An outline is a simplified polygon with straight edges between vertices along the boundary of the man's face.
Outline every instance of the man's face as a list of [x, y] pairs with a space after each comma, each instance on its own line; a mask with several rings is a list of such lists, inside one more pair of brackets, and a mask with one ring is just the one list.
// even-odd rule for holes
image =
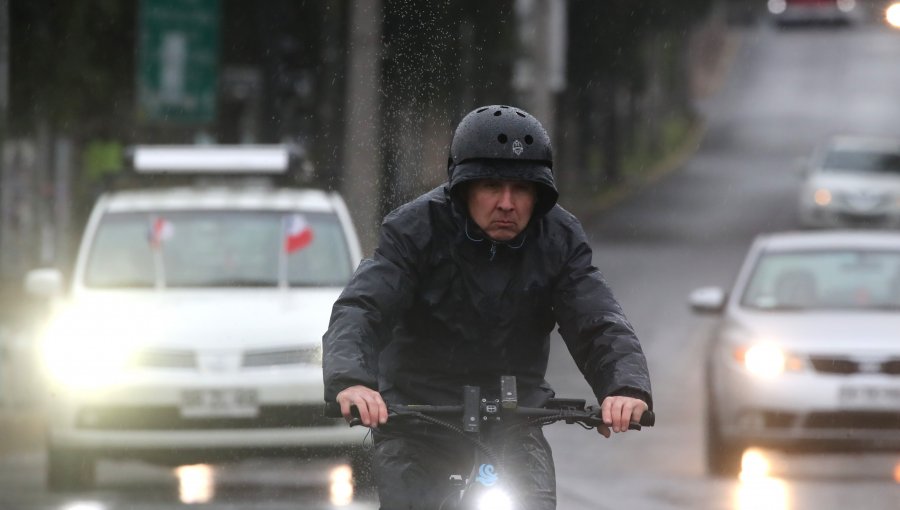
[[527, 225], [531, 217], [536, 199], [536, 186], [533, 182], [516, 180], [486, 179], [481, 179], [471, 182], [468, 187], [467, 198], [469, 214], [478, 226], [485, 232], [487, 236], [496, 241], [509, 241], [521, 232]]

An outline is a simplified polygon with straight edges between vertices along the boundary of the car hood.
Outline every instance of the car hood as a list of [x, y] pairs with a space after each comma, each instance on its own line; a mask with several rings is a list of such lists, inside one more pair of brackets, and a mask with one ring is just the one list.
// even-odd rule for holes
[[72, 334], [97, 335], [120, 338], [131, 343], [170, 348], [213, 349], [238, 349], [319, 344], [328, 324], [332, 306], [340, 292], [339, 288], [273, 290], [245, 289], [222, 292], [215, 290], [115, 291], [95, 291], [82, 293], [77, 299], [63, 304], [56, 319], [63, 318]]
[[810, 178], [808, 185], [817, 188], [822, 187], [832, 190], [852, 193], [862, 191], [893, 194], [900, 193], [900, 175], [882, 174], [870, 174], [862, 175], [856, 172], [829, 172], [818, 174]]
[[813, 353], [835, 353], [858, 354], [891, 352], [900, 354], [900, 312], [868, 312], [827, 310], [798, 313], [794, 312], [743, 312], [732, 316], [725, 326], [747, 341], [758, 340], [773, 341], [784, 347], [798, 352]]

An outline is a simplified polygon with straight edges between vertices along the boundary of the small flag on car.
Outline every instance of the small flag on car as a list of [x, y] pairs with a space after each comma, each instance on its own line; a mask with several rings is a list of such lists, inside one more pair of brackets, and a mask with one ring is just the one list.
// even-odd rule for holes
[[163, 243], [171, 238], [174, 234], [174, 227], [170, 221], [162, 217], [157, 217], [151, 222], [148, 238], [151, 247], [155, 249], [159, 248]]
[[285, 228], [284, 247], [284, 251], [289, 254], [296, 252], [308, 246], [313, 241], [313, 233], [311, 227], [304, 216], [299, 214], [294, 214], [285, 217], [284, 224]]

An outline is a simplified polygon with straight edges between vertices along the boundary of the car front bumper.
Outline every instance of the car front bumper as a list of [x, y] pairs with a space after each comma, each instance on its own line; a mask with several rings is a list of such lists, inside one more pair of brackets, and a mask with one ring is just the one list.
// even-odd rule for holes
[[834, 207], [821, 207], [813, 205], [803, 205], [800, 210], [799, 219], [802, 226], [813, 228], [896, 228], [900, 227], [900, 209], [895, 208], [872, 211], [860, 211], [846, 208]]
[[718, 367], [712, 379], [714, 386], [711, 410], [715, 415], [721, 437], [732, 442], [794, 450], [811, 449], [852, 450], [883, 449], [900, 450], [900, 377], [881, 374], [836, 375], [819, 373], [810, 368], [802, 372], [787, 372], [771, 378], [762, 378], [751, 374], [735, 363]]
[[[141, 457], [152, 452], [184, 453], [200, 459], [208, 453], [227, 451], [237, 454], [266, 456], [281, 451], [316, 451], [345, 450], [362, 446], [368, 429], [361, 427], [350, 428], [344, 420], [323, 417], [323, 389], [321, 369], [250, 370], [230, 373], [203, 374], [194, 372], [164, 374], [145, 372], [124, 376], [105, 386], [88, 389], [55, 388], [48, 402], [48, 441], [53, 447], [89, 451], [99, 456]], [[196, 405], [188, 410], [185, 394], [225, 394], [238, 391], [251, 396], [251, 405], [235, 408], [229, 404], [197, 410]]]

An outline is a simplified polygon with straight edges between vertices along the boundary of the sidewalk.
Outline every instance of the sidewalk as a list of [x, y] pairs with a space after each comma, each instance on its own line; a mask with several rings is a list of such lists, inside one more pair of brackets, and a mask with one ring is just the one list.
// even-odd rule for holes
[[10, 330], [0, 323], [0, 456], [15, 453], [38, 450], [43, 447], [44, 427], [43, 407], [38, 402], [37, 391], [30, 377], [34, 373], [22, 367], [22, 347]]

